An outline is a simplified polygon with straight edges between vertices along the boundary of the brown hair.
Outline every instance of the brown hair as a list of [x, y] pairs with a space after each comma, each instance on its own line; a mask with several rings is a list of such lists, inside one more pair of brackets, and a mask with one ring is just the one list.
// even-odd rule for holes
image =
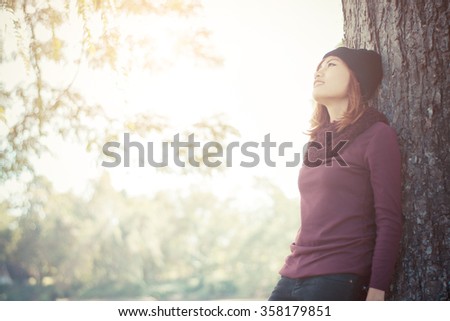
[[[342, 118], [337, 121], [337, 131], [340, 132], [346, 127], [355, 122], [363, 113], [367, 103], [362, 99], [360, 86], [358, 81], [352, 71], [349, 69], [350, 73], [350, 77], [347, 94], [349, 102], [348, 103], [348, 107]], [[330, 118], [326, 106], [318, 103], [316, 104], [314, 112], [310, 122], [311, 126], [307, 133], [314, 140], [321, 129], [330, 122]]]

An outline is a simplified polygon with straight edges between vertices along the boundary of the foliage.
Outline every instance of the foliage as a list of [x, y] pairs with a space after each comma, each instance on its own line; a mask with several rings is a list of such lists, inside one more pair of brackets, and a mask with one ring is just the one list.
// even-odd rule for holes
[[[21, 0], [2, 2], [0, 9], [0, 182], [7, 186], [8, 182], [27, 181], [20, 192], [13, 193], [0, 204], [0, 300], [107, 299], [140, 298], [173, 299], [203, 299], [253, 297], [265, 298], [275, 282], [278, 270], [294, 232], [286, 233], [284, 240], [278, 237], [280, 230], [291, 230], [298, 206], [271, 185], [261, 182], [256, 187], [273, 201], [270, 206], [260, 206], [250, 211], [236, 206], [232, 199], [221, 200], [204, 186], [192, 186], [189, 191], [176, 188], [149, 196], [130, 196], [113, 188], [106, 174], [93, 183], [92, 195], [79, 196], [72, 193], [56, 193], [49, 181], [35, 173], [32, 161], [49, 151], [51, 138], [84, 143], [87, 151], [98, 150], [102, 142], [119, 141], [117, 133], [131, 133], [143, 137], [150, 132], [163, 133], [170, 125], [165, 118], [145, 112], [131, 113], [124, 107], [125, 112], [118, 115], [111, 108], [91, 99], [85, 90], [86, 84], [80, 84], [81, 74], [92, 78], [100, 71], [122, 81], [134, 70], [160, 71], [171, 66], [177, 58], [188, 56], [198, 63], [214, 66], [220, 65], [221, 60], [211, 49], [209, 42], [210, 33], [203, 27], [186, 27], [190, 18], [195, 16], [202, 7], [196, 0], [140, 1], [56, 1]], [[181, 141], [193, 131], [201, 141], [227, 142], [228, 135], [238, 133], [220, 116], [201, 120], [186, 131], [181, 130]], [[159, 31], [152, 22], [176, 16], [179, 22], [169, 51], [172, 55], [158, 54]], [[181, 157], [194, 157], [198, 162], [201, 155], [187, 155], [183, 149]], [[279, 215], [286, 215], [286, 220], [274, 219]]]
[[[87, 150], [99, 150], [102, 142], [116, 140], [119, 132], [133, 132], [143, 135], [151, 131], [159, 131], [167, 126], [167, 121], [156, 115], [147, 113], [114, 115], [109, 108], [89, 99], [79, 82], [79, 73], [87, 72], [91, 78], [97, 71], [106, 72], [119, 80], [126, 77], [133, 70], [146, 70], [150, 72], [169, 67], [179, 55], [188, 56], [209, 65], [220, 65], [221, 59], [215, 55], [209, 44], [210, 33], [205, 28], [197, 26], [185, 28], [186, 23], [200, 11], [202, 5], [196, 0], [142, 1], [127, 0], [107, 1], [49, 1], [24, 0], [3, 2], [0, 12], [3, 27], [0, 33], [0, 124], [0, 181], [16, 178], [26, 173], [34, 175], [33, 159], [48, 151], [48, 138], [55, 137], [78, 140], [86, 145]], [[174, 33], [170, 48], [171, 58], [157, 55], [158, 39], [154, 36], [161, 32], [151, 22], [174, 16], [182, 23], [176, 32], [161, 36], [165, 39]]]
[[[161, 192], [151, 196], [129, 196], [112, 188], [109, 177], [106, 173], [94, 185], [94, 191], [91, 197], [85, 200], [69, 193], [63, 194], [55, 193], [48, 183], [37, 178], [28, 192], [37, 197], [30, 197], [30, 203], [25, 215], [14, 217], [12, 211], [0, 213], [3, 222], [10, 222], [1, 226], [0, 235], [3, 256], [0, 261], [0, 266], [6, 266], [12, 282], [1, 286], [0, 295], [2, 299], [44, 300], [60, 298], [79, 299], [98, 299], [151, 298], [169, 300], [200, 300], [227, 298], [266, 298], [277, 279], [277, 272], [288, 250], [288, 245], [295, 234], [298, 206], [297, 201], [288, 199], [276, 188], [264, 180], [257, 183], [257, 187], [271, 202], [270, 206], [262, 205], [255, 209], [243, 209], [235, 205], [233, 199], [220, 200], [204, 187], [194, 186], [187, 192], [177, 188]], [[281, 239], [279, 230], [287, 231]]]

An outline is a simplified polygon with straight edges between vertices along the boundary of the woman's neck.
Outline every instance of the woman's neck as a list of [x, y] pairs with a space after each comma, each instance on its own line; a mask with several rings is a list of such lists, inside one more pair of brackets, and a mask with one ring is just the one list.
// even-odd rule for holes
[[348, 106], [348, 98], [344, 98], [339, 100], [334, 100], [330, 102], [329, 102], [325, 105], [327, 109], [328, 113], [330, 117], [330, 122], [337, 121], [341, 119], [344, 115], [347, 110]]

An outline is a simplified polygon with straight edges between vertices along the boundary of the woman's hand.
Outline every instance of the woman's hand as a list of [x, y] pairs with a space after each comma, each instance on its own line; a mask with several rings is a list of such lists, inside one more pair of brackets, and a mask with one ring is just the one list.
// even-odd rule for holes
[[385, 291], [373, 288], [369, 288], [368, 293], [366, 299], [366, 301], [384, 301], [385, 293]]

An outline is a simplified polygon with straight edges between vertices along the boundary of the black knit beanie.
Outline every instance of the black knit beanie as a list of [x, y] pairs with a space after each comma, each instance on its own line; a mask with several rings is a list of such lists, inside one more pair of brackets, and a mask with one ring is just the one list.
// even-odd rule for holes
[[376, 52], [372, 50], [360, 49], [352, 49], [345, 47], [340, 47], [327, 53], [323, 58], [330, 56], [335, 56], [343, 60], [352, 71], [360, 84], [361, 94], [363, 99], [366, 100], [372, 96], [379, 85], [383, 76], [381, 60], [381, 56]]

